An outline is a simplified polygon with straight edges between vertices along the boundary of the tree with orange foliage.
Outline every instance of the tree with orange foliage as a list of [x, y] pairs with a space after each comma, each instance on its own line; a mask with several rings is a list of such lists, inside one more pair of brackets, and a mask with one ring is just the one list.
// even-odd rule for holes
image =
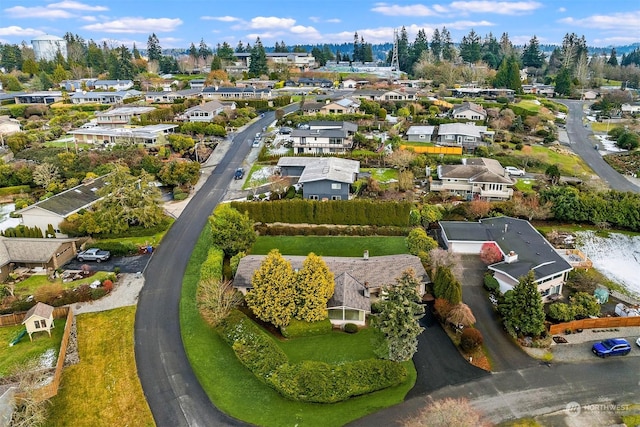
[[474, 200], [469, 203], [468, 207], [471, 214], [475, 219], [482, 218], [487, 216], [491, 209], [491, 203], [485, 200]]
[[487, 242], [482, 245], [480, 252], [480, 258], [485, 264], [490, 265], [502, 261], [503, 255], [501, 251], [497, 245], [493, 242]]

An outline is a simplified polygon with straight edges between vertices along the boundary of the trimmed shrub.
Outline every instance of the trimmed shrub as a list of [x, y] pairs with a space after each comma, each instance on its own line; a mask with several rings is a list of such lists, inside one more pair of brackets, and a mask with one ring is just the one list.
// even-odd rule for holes
[[306, 361], [292, 365], [287, 363], [280, 366], [269, 379], [269, 383], [280, 393], [288, 398], [300, 401], [322, 403], [333, 403], [400, 384], [406, 379], [407, 373], [403, 365], [386, 360], [372, 359], [366, 359], [338, 365], [331, 365], [323, 362], [313, 361]]
[[495, 292], [499, 291], [499, 282], [493, 277], [494, 276], [488, 273], [484, 275], [484, 286], [487, 290], [491, 292]]
[[138, 252], [138, 247], [135, 243], [127, 241], [122, 242], [116, 241], [102, 241], [97, 245], [94, 246], [102, 250], [106, 250], [111, 252], [112, 256], [125, 256], [139, 253]]
[[445, 299], [441, 298], [437, 298], [434, 303], [434, 309], [437, 315], [442, 322], [447, 318], [453, 307], [451, 303]]
[[223, 276], [223, 272], [224, 252], [220, 249], [214, 246], [210, 248], [206, 260], [202, 264], [200, 270], [200, 279], [203, 280], [211, 279], [214, 280], [220, 280]]
[[359, 330], [358, 326], [356, 324], [350, 323], [346, 323], [345, 325], [344, 323], [343, 330], [347, 333], [351, 333], [349, 334], [357, 333]]
[[462, 349], [467, 352], [472, 351], [478, 347], [483, 344], [483, 338], [481, 333], [478, 329], [472, 328], [466, 328], [462, 331], [460, 345]]
[[548, 317], [553, 320], [557, 322], [566, 322], [574, 320], [575, 316], [575, 311], [573, 307], [565, 303], [560, 302], [556, 302], [549, 305], [548, 310]]
[[113, 282], [110, 280], [107, 279], [102, 282], [102, 286], [105, 290], [107, 293], [112, 291], [113, 287]]
[[289, 325], [280, 328], [282, 335], [287, 338], [291, 338], [321, 335], [329, 333], [332, 331], [332, 325], [329, 319], [326, 319], [314, 322], [307, 322], [292, 318]]

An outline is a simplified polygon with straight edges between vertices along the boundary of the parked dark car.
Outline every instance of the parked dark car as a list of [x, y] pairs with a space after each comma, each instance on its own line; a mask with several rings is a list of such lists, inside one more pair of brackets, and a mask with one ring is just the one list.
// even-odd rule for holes
[[244, 174], [244, 169], [242, 168], [237, 168], [234, 174], [234, 178], [235, 180], [239, 180], [243, 178]]
[[610, 356], [617, 355], [625, 355], [629, 353], [631, 349], [631, 347], [628, 341], [624, 339], [620, 338], [616, 338], [612, 339], [609, 339], [593, 344], [592, 348], [592, 352], [596, 355], [603, 358]]

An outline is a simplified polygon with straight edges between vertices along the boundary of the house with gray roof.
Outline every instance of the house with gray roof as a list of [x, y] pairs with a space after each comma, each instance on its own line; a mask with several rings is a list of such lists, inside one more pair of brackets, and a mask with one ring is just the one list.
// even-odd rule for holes
[[85, 104], [89, 103], [104, 104], [121, 104], [124, 100], [142, 95], [142, 92], [135, 90], [127, 90], [123, 91], [113, 92], [109, 91], [75, 92], [70, 95], [70, 99], [73, 104]]
[[99, 126], [75, 129], [67, 133], [74, 136], [74, 143], [105, 144], [143, 144], [146, 146], [152, 146], [166, 142], [165, 137], [174, 131], [179, 125], [174, 124], [157, 124], [152, 125], [124, 128], [111, 128]]
[[359, 171], [359, 161], [330, 157], [281, 157], [277, 163], [282, 177], [297, 178], [297, 183], [302, 184], [303, 192], [303, 198], [315, 200], [349, 200], [350, 187], [357, 179]]
[[179, 99], [196, 98], [201, 96], [201, 88], [196, 88], [194, 89], [187, 89], [175, 91], [164, 91], [158, 92], [150, 91], [145, 93], [145, 102], [150, 103], [172, 103], [176, 100]]
[[98, 90], [103, 90], [107, 91], [111, 90], [120, 91], [126, 91], [134, 86], [133, 80], [105, 80], [95, 79], [93, 80], [87, 80], [87, 87], [91, 89]]
[[464, 102], [458, 106], [454, 107], [452, 111], [452, 117], [455, 119], [473, 120], [476, 121], [485, 120], [487, 116], [487, 113], [481, 105], [471, 102]]
[[478, 199], [490, 201], [495, 200], [509, 200], [513, 194], [513, 186], [516, 182], [504, 169], [497, 160], [485, 158], [463, 158], [461, 164], [455, 165], [437, 165], [438, 180], [433, 180], [430, 184], [430, 191], [442, 192], [463, 197], [468, 201]]
[[212, 87], [206, 87], [201, 90], [202, 97], [205, 99], [231, 100], [244, 99], [271, 99], [272, 95], [271, 89], [267, 88], [241, 87], [222, 87], [214, 86]]
[[56, 232], [56, 237], [67, 237], [59, 231], [59, 225], [66, 217], [83, 209], [87, 209], [102, 197], [97, 194], [98, 190], [105, 186], [109, 175], [105, 175], [92, 180], [62, 192], [24, 208], [16, 211], [22, 218], [22, 224], [29, 227], [38, 227], [43, 231], [47, 230], [50, 223]]
[[[225, 110], [225, 106], [220, 102], [216, 100], [212, 100], [185, 110], [181, 117], [183, 117], [187, 120], [191, 122], [212, 122], [214, 117], [220, 114]], [[235, 106], [235, 102], [233, 105]]]
[[573, 269], [569, 263], [528, 221], [510, 217], [496, 217], [483, 219], [478, 222], [448, 221], [440, 221], [441, 236], [446, 249], [452, 252], [466, 254], [479, 254], [484, 244], [496, 244], [503, 256], [503, 260], [488, 266], [499, 284], [502, 293], [512, 289], [518, 284], [520, 278], [527, 275], [532, 270], [543, 302], [549, 302], [555, 300], [562, 292], [562, 288], [568, 277], [569, 272]]
[[411, 125], [407, 130], [406, 134], [408, 142], [424, 142], [426, 143], [431, 142], [435, 129], [435, 126]]
[[63, 100], [64, 99], [61, 91], [43, 91], [39, 92], [24, 92], [13, 94], [11, 94], [16, 104], [42, 104], [49, 105]]
[[[18, 268], [25, 268], [43, 271], [54, 270], [61, 267], [74, 258], [77, 252], [77, 248], [76, 239], [58, 238], [53, 239], [49, 238], [30, 238], [6, 237], [0, 236], [0, 281], [6, 280], [11, 272]], [[46, 232], [46, 228], [42, 230]]]
[[293, 149], [295, 154], [329, 154], [336, 153], [343, 154], [353, 147], [353, 136], [357, 131], [357, 126], [355, 123], [336, 121], [311, 121], [306, 128], [302, 128], [294, 129], [290, 135], [292, 142]]
[[[375, 302], [380, 295], [384, 287], [395, 285], [396, 281], [405, 271], [412, 269], [420, 283], [416, 290], [419, 296], [424, 296], [426, 284], [430, 283], [430, 279], [419, 258], [409, 254], [370, 257], [366, 250], [362, 257], [322, 257], [328, 268], [334, 275], [335, 288], [334, 293], [327, 305], [330, 321], [335, 325], [340, 325], [346, 323], [365, 324], [366, 314], [370, 313], [371, 302]], [[247, 255], [240, 260], [233, 282], [233, 286], [244, 294], [252, 288], [252, 280], [254, 272], [258, 269], [266, 257], [265, 255]], [[306, 256], [283, 255], [295, 271], [301, 269]]]
[[438, 144], [450, 146], [461, 146], [465, 149], [472, 150], [479, 146], [487, 146], [485, 139], [492, 139], [495, 131], [488, 131], [487, 126], [478, 126], [473, 123], [449, 123], [439, 125], [436, 139]]
[[329, 102], [323, 105], [319, 111], [323, 114], [355, 114], [359, 112], [360, 103], [354, 100], [347, 98], [343, 98], [333, 102]]
[[155, 107], [136, 106], [127, 106], [123, 107], [112, 108], [103, 112], [96, 112], [95, 114], [97, 125], [102, 127], [115, 128], [123, 127], [130, 124], [133, 118], [140, 118], [141, 115], [155, 110]]

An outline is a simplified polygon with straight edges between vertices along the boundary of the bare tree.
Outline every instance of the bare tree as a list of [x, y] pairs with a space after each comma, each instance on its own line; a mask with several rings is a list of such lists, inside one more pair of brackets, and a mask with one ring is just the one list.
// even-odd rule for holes
[[211, 324], [215, 326], [228, 315], [231, 310], [239, 304], [242, 299], [242, 295], [232, 287], [231, 281], [211, 279], [204, 279], [198, 284], [197, 299], [198, 306], [204, 318]]
[[452, 252], [448, 252], [447, 250], [438, 248], [432, 249], [429, 253], [430, 267], [435, 272], [438, 267], [448, 267], [451, 271], [456, 279], [462, 282], [462, 263], [460, 254]]
[[54, 165], [46, 162], [36, 166], [33, 173], [33, 180], [35, 184], [42, 186], [46, 190], [50, 184], [59, 180], [60, 176], [59, 169]]
[[412, 151], [405, 150], [399, 149], [386, 156], [386, 162], [397, 169], [401, 172], [408, 169], [410, 167], [410, 163], [415, 159], [417, 155]]
[[38, 359], [31, 359], [17, 368], [11, 376], [17, 389], [16, 394], [16, 405], [12, 414], [11, 427], [30, 427], [43, 425], [46, 420], [48, 401], [40, 398], [40, 389], [49, 377], [47, 370], [41, 367]]
[[466, 327], [473, 325], [476, 321], [476, 320], [471, 310], [467, 305], [463, 303], [459, 303], [454, 306], [449, 313], [447, 317], [447, 321], [455, 325], [462, 325]]
[[428, 405], [415, 416], [407, 419], [402, 422], [403, 427], [447, 427], [451, 426], [462, 427], [481, 427], [491, 425], [483, 419], [479, 411], [474, 408], [465, 398], [458, 399], [448, 398], [441, 400], [432, 400], [430, 397], [427, 401]]

